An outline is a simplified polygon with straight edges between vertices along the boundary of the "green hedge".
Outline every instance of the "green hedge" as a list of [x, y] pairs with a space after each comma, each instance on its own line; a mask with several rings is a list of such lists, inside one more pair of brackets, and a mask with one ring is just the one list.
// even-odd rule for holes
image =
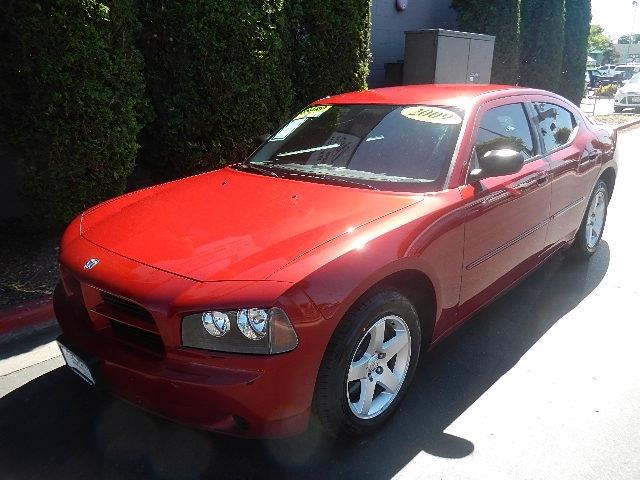
[[34, 213], [45, 225], [67, 221], [84, 208], [124, 191], [127, 177], [133, 169], [138, 146], [136, 137], [141, 127], [144, 88], [141, 72], [142, 59], [131, 43], [136, 23], [135, 11], [130, 0], [116, 0], [102, 3], [94, 0], [16, 0], [2, 3], [2, 39], [0, 65], [3, 73], [0, 80], [5, 128], [20, 156], [19, 165], [24, 191], [33, 208]]
[[521, 76], [520, 81], [521, 85], [554, 91], [558, 91], [563, 61], [565, 15], [564, 0], [521, 0], [520, 67]]
[[145, 58], [145, 74], [148, 90], [157, 118], [143, 131], [144, 162], [160, 177], [172, 177], [201, 171], [244, 159], [253, 147], [255, 135], [271, 132], [291, 113], [311, 101], [327, 95], [366, 87], [369, 55], [369, 2], [361, 0], [200, 0], [162, 1], [140, 0], [143, 29], [139, 44]]
[[519, 32], [520, 0], [498, 0], [489, 2], [485, 0], [452, 0], [452, 7], [458, 12], [458, 26], [460, 30], [492, 35], [496, 37], [492, 70], [492, 83], [515, 84], [518, 79], [519, 53]]
[[288, 17], [290, 28], [290, 49], [292, 53], [292, 77], [295, 93], [294, 107], [300, 108], [311, 101], [330, 95], [349, 91], [365, 89], [367, 85], [366, 80], [369, 72], [370, 8], [370, 0], [290, 0], [288, 7]]
[[0, 133], [10, 137], [19, 154], [24, 189], [39, 218], [51, 223], [64, 222], [91, 204], [122, 192], [135, 163], [140, 143], [139, 159], [159, 178], [170, 178], [214, 168], [247, 157], [256, 135], [271, 132], [292, 112], [311, 101], [327, 95], [366, 87], [369, 56], [370, 0], [89, 0], [6, 0], [0, 3]]
[[591, 18], [591, 0], [565, 0], [566, 17], [564, 34], [565, 36], [562, 73], [559, 88], [559, 93], [579, 105], [583, 96], [585, 84], [584, 75], [587, 57], [587, 48]]
[[152, 1], [141, 0], [140, 4], [143, 27], [140, 44], [145, 58], [145, 75], [149, 95], [157, 117], [144, 131], [145, 162], [162, 178], [193, 173], [243, 159], [251, 149], [253, 137], [271, 131], [290, 113], [292, 94], [291, 82], [287, 74], [288, 56], [283, 37], [285, 19], [282, 0], [208, 0]]

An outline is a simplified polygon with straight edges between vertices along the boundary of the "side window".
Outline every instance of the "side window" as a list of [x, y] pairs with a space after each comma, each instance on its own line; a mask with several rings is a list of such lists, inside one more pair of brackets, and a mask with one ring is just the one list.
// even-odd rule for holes
[[564, 108], [554, 104], [537, 102], [533, 104], [536, 115], [533, 120], [538, 124], [546, 150], [549, 151], [567, 144], [571, 139], [573, 133], [577, 125], [573, 114]]
[[485, 112], [480, 123], [476, 143], [476, 153], [479, 158], [489, 151], [499, 149], [511, 149], [521, 152], [526, 159], [536, 155], [530, 125], [525, 112], [523, 104], [517, 103], [496, 107]]

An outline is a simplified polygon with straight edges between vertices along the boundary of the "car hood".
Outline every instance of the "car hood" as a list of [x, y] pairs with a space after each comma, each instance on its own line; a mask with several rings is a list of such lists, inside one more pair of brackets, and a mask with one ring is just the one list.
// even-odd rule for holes
[[622, 86], [618, 91], [625, 94], [636, 93], [640, 94], [640, 84], [629, 84]]
[[82, 216], [81, 233], [86, 240], [120, 255], [153, 267], [199, 281], [238, 280], [261, 280], [314, 248], [362, 225], [421, 201], [422, 195], [384, 192], [264, 176], [226, 168], [220, 170], [172, 182], [125, 195], [99, 205], [88, 211]]

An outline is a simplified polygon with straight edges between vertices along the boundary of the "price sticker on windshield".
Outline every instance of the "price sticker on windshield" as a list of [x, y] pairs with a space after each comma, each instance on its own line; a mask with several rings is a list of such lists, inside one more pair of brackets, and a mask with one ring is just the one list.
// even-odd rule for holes
[[313, 106], [308, 107], [296, 116], [295, 119], [306, 118], [314, 118], [318, 117], [331, 108], [331, 105], [319, 105]]
[[425, 106], [414, 106], [412, 107], [407, 107], [402, 109], [401, 114], [406, 117], [415, 120], [423, 122], [430, 123], [454, 125], [462, 123], [462, 118], [454, 112], [442, 108]]

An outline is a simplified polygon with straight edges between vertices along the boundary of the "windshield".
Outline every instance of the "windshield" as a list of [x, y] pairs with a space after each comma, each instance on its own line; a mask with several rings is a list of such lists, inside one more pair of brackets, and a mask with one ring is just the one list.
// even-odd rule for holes
[[245, 165], [284, 176], [296, 176], [329, 183], [347, 183], [377, 189], [404, 189], [430, 191], [441, 189], [449, 168], [462, 122], [461, 110], [431, 106], [361, 105], [321, 105], [308, 107], [283, 127], [255, 152]]
[[628, 83], [640, 83], [640, 73], [637, 73], [630, 78]]

